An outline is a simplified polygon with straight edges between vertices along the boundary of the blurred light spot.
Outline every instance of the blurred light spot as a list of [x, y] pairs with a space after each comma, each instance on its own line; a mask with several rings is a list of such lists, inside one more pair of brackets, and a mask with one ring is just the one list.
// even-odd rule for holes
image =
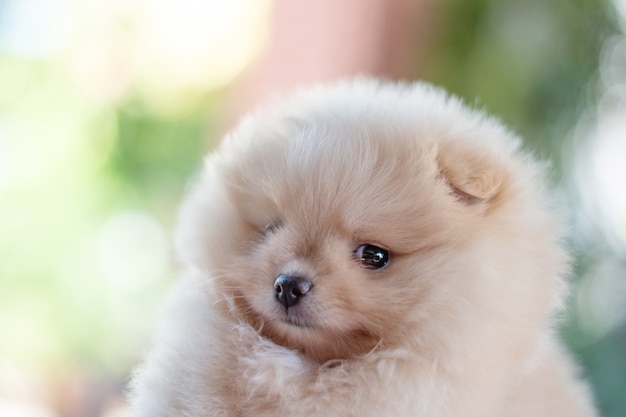
[[8, 417], [57, 417], [57, 414], [51, 410], [44, 407], [32, 404], [15, 402], [0, 399], [0, 415]]
[[[75, 168], [84, 168], [83, 172], [97, 172], [106, 161], [115, 143], [117, 136], [117, 123], [114, 112], [107, 109], [94, 109], [85, 104], [80, 108], [74, 104], [57, 102], [54, 109], [47, 110], [48, 114], [43, 114], [33, 107], [45, 106], [52, 102], [41, 97], [24, 99], [27, 106], [0, 114], [0, 191], [28, 187], [45, 187], [41, 190], [48, 191], [54, 183], [51, 178], [56, 175], [64, 184], [57, 183], [65, 191], [71, 189], [70, 184], [80, 182], [84, 177], [67, 175], [69, 170], [79, 171]], [[42, 195], [40, 190], [37, 195]]]
[[613, 2], [617, 10], [619, 17], [620, 17], [625, 30], [626, 30], [626, 0], [613, 0]]
[[600, 69], [601, 78], [605, 88], [609, 89], [613, 89], [620, 84], [626, 84], [626, 37], [622, 36], [613, 36], [605, 41], [601, 52], [600, 65], [599, 69]]
[[159, 0], [150, 3], [141, 21], [140, 38], [136, 46], [135, 54], [141, 61], [140, 66], [150, 87], [159, 90], [193, 88], [208, 90], [220, 87], [232, 81], [256, 55], [265, 37], [266, 16], [269, 9], [269, 1], [229, 0]]
[[604, 219], [604, 225], [607, 231], [619, 239], [622, 247], [617, 250], [622, 251], [626, 248], [626, 188], [623, 183], [626, 178], [626, 111], [616, 112], [612, 114], [603, 116], [600, 120], [597, 129], [597, 133], [592, 143], [592, 159], [591, 172], [594, 182], [595, 199], [600, 216]]
[[[576, 303], [581, 329], [594, 339], [598, 339], [626, 323], [626, 265], [623, 261], [626, 257], [626, 188], [623, 183], [626, 178], [626, 37], [620, 35], [608, 38], [602, 47], [599, 69], [601, 82], [597, 85], [592, 97], [598, 97], [596, 105], [588, 108], [580, 117], [573, 136], [575, 140], [570, 145], [574, 155], [572, 159], [575, 163], [574, 178], [581, 201], [578, 236], [582, 240], [588, 240], [585, 250], [597, 250], [589, 256], [590, 270], [583, 275], [576, 296]], [[616, 6], [626, 13], [626, 0], [615, 1]], [[597, 236], [598, 230], [603, 236]]]
[[73, 24], [72, 7], [54, 2], [43, 0], [10, 0], [3, 5], [0, 23], [0, 48], [16, 55], [31, 59], [42, 58], [58, 50], [71, 35]]
[[106, 103], [120, 102], [129, 93], [134, 81], [134, 69], [129, 57], [117, 49], [118, 47], [109, 38], [101, 39], [93, 36], [89, 41], [85, 41], [81, 51], [73, 56], [73, 62], [71, 66], [71, 72], [78, 87], [89, 96]]
[[105, 277], [122, 290], [133, 291], [145, 288], [164, 276], [169, 266], [168, 247], [164, 231], [158, 222], [152, 217], [144, 213], [136, 212], [124, 212], [114, 216], [105, 222], [100, 232], [97, 252], [99, 269]]
[[626, 254], [626, 187], [622, 184], [626, 178], [626, 36], [614, 36], [606, 41], [602, 50], [600, 66], [601, 82], [601, 95], [595, 111], [589, 110], [586, 117], [581, 117], [577, 131], [582, 140], [576, 151], [576, 183], [582, 199], [583, 212], [586, 222], [602, 230], [614, 253]]
[[605, 259], [597, 268], [589, 272], [583, 277], [577, 292], [576, 300], [582, 329], [593, 337], [599, 338], [626, 322], [626, 281], [622, 265], [613, 260]]

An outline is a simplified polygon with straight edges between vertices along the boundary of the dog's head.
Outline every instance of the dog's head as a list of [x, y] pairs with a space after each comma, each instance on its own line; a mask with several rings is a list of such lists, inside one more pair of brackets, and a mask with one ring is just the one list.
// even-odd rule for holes
[[[178, 251], [186, 265], [206, 271], [232, 316], [256, 326], [262, 334], [282, 345], [298, 349], [317, 361], [361, 355], [379, 345], [446, 343], [447, 333], [485, 309], [482, 303], [514, 309], [515, 314], [528, 315], [520, 300], [510, 294], [521, 288], [530, 294], [542, 285], [534, 277], [542, 267], [556, 275], [561, 263], [561, 253], [551, 244], [536, 265], [521, 262], [518, 256], [528, 256], [534, 245], [546, 247], [547, 239], [537, 231], [548, 224], [543, 212], [533, 209], [536, 196], [525, 187], [533, 175], [516, 153], [517, 141], [498, 124], [468, 110], [438, 91], [425, 86], [381, 86], [373, 82], [356, 82], [305, 93], [267, 113], [246, 120], [207, 161], [206, 172], [183, 209]], [[537, 291], [543, 311], [553, 301], [555, 283], [547, 290]], [[519, 271], [509, 274], [509, 268], [523, 268], [530, 285], [517, 282]]]

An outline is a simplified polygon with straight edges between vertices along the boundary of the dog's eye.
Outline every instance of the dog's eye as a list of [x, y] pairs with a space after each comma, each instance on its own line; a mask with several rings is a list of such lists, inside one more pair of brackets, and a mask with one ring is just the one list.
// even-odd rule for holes
[[355, 250], [354, 255], [357, 261], [361, 263], [364, 266], [369, 269], [379, 269], [384, 267], [388, 264], [390, 259], [388, 251], [379, 247], [369, 244], [365, 244], [360, 246]]
[[275, 221], [266, 225], [263, 230], [263, 234], [267, 236], [268, 235], [274, 233], [281, 226], [281, 222], [279, 221]]

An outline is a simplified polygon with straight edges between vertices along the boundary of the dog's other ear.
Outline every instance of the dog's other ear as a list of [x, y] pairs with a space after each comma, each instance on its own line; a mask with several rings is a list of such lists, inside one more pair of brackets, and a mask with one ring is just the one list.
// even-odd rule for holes
[[492, 199], [502, 187], [506, 177], [506, 173], [496, 155], [471, 147], [471, 144], [445, 143], [438, 146], [436, 157], [440, 176], [449, 186], [453, 195], [460, 201], [469, 205]]

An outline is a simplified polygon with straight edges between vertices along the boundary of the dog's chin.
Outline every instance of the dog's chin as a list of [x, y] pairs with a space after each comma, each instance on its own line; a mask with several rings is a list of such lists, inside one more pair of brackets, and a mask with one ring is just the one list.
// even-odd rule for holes
[[298, 314], [284, 314], [283, 316], [277, 319], [280, 322], [285, 325], [286, 331], [294, 331], [297, 329], [307, 330], [312, 331], [317, 329], [321, 330], [318, 325], [315, 324]]
[[349, 320], [343, 320], [339, 321], [327, 320], [312, 312], [299, 306], [286, 311], [281, 307], [269, 308], [256, 308], [254, 303], [243, 294], [231, 294], [233, 303], [229, 309], [234, 307], [237, 312], [238, 320], [243, 320], [255, 328], [264, 337], [283, 347], [299, 351], [309, 359], [319, 363], [324, 363], [331, 360], [351, 359], [369, 352], [381, 343], [381, 336], [361, 324], [355, 323], [348, 325]]
[[278, 344], [299, 351], [308, 358], [316, 362], [322, 363], [332, 360], [350, 359], [370, 352], [380, 341], [380, 337], [363, 328], [345, 329], [337, 329], [322, 325], [317, 321], [308, 319], [301, 314], [291, 314], [287, 313], [277, 317], [264, 320], [264, 324], [261, 329], [261, 334]]

